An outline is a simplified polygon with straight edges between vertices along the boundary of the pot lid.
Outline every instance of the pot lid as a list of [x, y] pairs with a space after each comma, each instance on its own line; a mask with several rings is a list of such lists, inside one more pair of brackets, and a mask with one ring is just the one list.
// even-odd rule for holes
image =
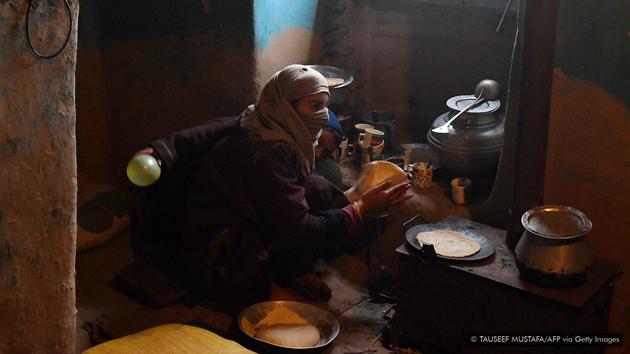
[[560, 238], [567, 239], [581, 236], [590, 231], [592, 225], [589, 219], [583, 213], [576, 209], [567, 206], [553, 205], [543, 205], [531, 209], [524, 213], [521, 219], [522, 225], [529, 231], [537, 235], [549, 238]]
[[[458, 96], [454, 96], [447, 100], [446, 105], [451, 109], [459, 112], [474, 102], [476, 98], [474, 95], [460, 95]], [[468, 113], [491, 113], [497, 110], [500, 106], [500, 100], [485, 100], [479, 104], [475, 107], [469, 110]]]

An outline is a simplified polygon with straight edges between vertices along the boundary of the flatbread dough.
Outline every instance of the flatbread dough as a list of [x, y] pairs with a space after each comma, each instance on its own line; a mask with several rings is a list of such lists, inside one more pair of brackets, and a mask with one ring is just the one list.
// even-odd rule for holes
[[320, 334], [318, 328], [310, 324], [275, 324], [256, 331], [255, 337], [264, 341], [279, 345], [286, 347], [297, 348], [309, 348], [318, 344], [320, 340]]
[[436, 230], [432, 231], [427, 231], [418, 233], [416, 238], [420, 244], [429, 243], [433, 245], [437, 254], [446, 257], [466, 257], [477, 253], [480, 249], [480, 244], [470, 237], [464, 234], [450, 230]]

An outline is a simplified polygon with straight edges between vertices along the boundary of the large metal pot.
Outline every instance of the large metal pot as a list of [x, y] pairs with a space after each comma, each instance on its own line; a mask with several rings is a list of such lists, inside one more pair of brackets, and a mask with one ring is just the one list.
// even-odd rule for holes
[[503, 144], [504, 128], [504, 121], [503, 116], [499, 114], [500, 100], [485, 101], [456, 119], [448, 133], [434, 133], [432, 129], [441, 126], [456, 114], [472, 103], [476, 97], [472, 95], [461, 95], [450, 98], [446, 103], [450, 110], [436, 118], [427, 134], [427, 139], [432, 149], [436, 151], [442, 168], [446, 170], [463, 176], [494, 175], [496, 170]]
[[517, 244], [515, 251], [516, 259], [521, 278], [544, 286], [559, 287], [577, 286], [584, 282], [587, 270], [591, 264], [591, 253], [586, 241], [586, 235], [591, 229], [592, 225], [589, 219], [579, 210], [567, 206], [551, 205], [543, 205], [531, 209], [524, 213], [521, 220], [525, 230]]

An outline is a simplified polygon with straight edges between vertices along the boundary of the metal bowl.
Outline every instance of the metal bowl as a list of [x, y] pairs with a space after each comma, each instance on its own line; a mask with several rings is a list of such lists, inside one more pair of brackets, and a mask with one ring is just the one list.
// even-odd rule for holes
[[[297, 351], [312, 352], [320, 350], [329, 344], [335, 339], [339, 332], [339, 323], [335, 317], [329, 312], [313, 305], [305, 303], [292, 301], [268, 301], [252, 305], [243, 310], [237, 317], [238, 326], [242, 333], [246, 335], [254, 347], [260, 348], [262, 352], [285, 352]], [[317, 327], [320, 333], [320, 341], [315, 346], [306, 348], [302, 347], [289, 347], [267, 342], [255, 337], [255, 331], [270, 325], [277, 324], [304, 324], [304, 322]], [[269, 319], [268, 315], [274, 311], [287, 310], [291, 313], [297, 315], [303, 322], [288, 320], [285, 317], [277, 322], [261, 324]]]

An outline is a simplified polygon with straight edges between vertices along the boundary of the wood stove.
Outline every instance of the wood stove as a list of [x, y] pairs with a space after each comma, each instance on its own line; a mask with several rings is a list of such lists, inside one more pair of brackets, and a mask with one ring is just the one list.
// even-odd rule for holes
[[471, 336], [477, 334], [513, 334], [518, 335], [541, 334], [606, 333], [616, 265], [606, 259], [595, 257], [584, 284], [578, 287], [567, 289], [543, 288], [520, 279], [514, 256], [505, 243], [505, 231], [456, 217], [449, 217], [440, 222], [453, 227], [473, 229], [495, 244], [495, 252], [491, 257], [475, 262], [456, 262], [442, 260], [421, 255], [415, 248], [406, 243], [396, 249], [400, 264], [400, 293], [393, 322], [391, 344], [395, 346], [403, 339], [436, 348], [439, 352], [456, 353], [603, 353], [606, 347], [582, 346], [536, 346], [526, 345], [504, 346], [484, 346], [472, 343]]

